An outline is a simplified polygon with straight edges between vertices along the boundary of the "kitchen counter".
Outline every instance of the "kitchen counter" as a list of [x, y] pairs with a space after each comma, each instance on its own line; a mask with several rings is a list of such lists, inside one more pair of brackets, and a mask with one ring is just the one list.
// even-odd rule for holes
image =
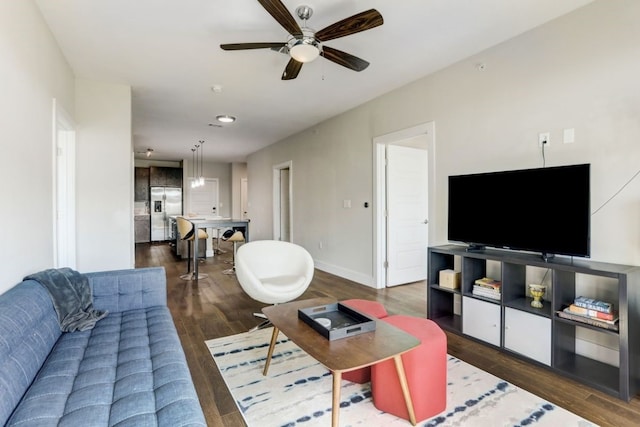
[[134, 214], [134, 227], [135, 243], [146, 243], [150, 241], [150, 214]]
[[190, 221], [195, 220], [228, 220], [232, 219], [230, 217], [226, 217], [211, 215], [199, 215], [195, 216], [175, 215], [170, 215], [169, 217], [173, 220], [180, 216]]
[[[200, 215], [194, 216], [178, 215], [171, 215], [170, 220], [174, 225], [178, 216], [181, 216], [190, 221], [198, 228], [205, 229], [210, 238], [206, 239], [203, 245], [195, 242], [194, 246], [199, 256], [211, 257], [214, 256], [213, 237], [219, 238], [220, 230], [227, 228], [239, 228], [243, 229], [246, 241], [248, 241], [249, 227], [249, 220], [243, 220], [233, 219], [229, 217], [225, 217], [213, 215]], [[180, 237], [176, 232], [176, 241], [177, 255], [182, 255], [184, 252], [180, 246]], [[203, 248], [204, 246], [204, 254], [201, 255]]]

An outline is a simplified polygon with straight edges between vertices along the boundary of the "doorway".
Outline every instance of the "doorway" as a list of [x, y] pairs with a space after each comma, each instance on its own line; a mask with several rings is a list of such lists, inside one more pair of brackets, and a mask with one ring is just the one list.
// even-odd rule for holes
[[430, 231], [434, 222], [432, 203], [433, 187], [435, 172], [435, 122], [430, 122], [389, 134], [374, 138], [375, 166], [375, 189], [374, 276], [374, 284], [377, 289], [423, 280], [427, 278], [427, 252]]
[[71, 118], [61, 106], [53, 98], [53, 120], [54, 124], [53, 137], [54, 175], [53, 180], [54, 202], [54, 266], [58, 268], [67, 267], [76, 269], [76, 217], [75, 210], [76, 184], [75, 180], [76, 176], [75, 159], [76, 135], [75, 126]]
[[[220, 216], [219, 208], [219, 180], [216, 178], [205, 178], [204, 185], [197, 187], [193, 187], [189, 184], [189, 202], [187, 214], [192, 214], [210, 216]], [[192, 177], [190, 181], [195, 180]]]
[[273, 199], [274, 239], [283, 241], [292, 242], [292, 160], [273, 167]]
[[240, 191], [241, 209], [241, 219], [244, 220], [248, 219], [248, 178], [242, 178], [241, 181]]

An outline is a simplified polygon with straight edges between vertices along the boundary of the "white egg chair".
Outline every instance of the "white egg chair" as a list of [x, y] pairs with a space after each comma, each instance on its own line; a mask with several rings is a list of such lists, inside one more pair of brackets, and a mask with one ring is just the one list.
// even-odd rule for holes
[[[275, 304], [288, 302], [296, 299], [302, 295], [309, 286], [314, 274], [314, 262], [308, 251], [301, 246], [288, 242], [272, 240], [260, 240], [246, 243], [238, 248], [235, 258], [236, 277], [244, 292], [253, 299], [266, 304]], [[260, 329], [270, 323], [264, 322], [251, 330]], [[253, 313], [258, 317], [264, 318], [263, 314]]]

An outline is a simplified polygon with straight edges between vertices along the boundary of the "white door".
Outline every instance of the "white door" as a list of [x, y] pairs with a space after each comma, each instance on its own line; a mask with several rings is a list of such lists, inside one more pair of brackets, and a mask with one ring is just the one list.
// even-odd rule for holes
[[55, 267], [59, 268], [63, 267], [76, 268], [75, 196], [75, 149], [76, 143], [75, 132], [73, 123], [65, 111], [53, 99], [53, 106], [55, 117], [55, 127], [53, 140], [56, 160], [54, 173], [55, 193], [54, 206], [56, 223], [54, 241]]
[[218, 179], [205, 178], [205, 185], [193, 188], [189, 185], [188, 189], [189, 193], [189, 206], [186, 214], [204, 215], [211, 216], [220, 216], [218, 189]]
[[244, 177], [241, 181], [241, 219], [245, 220], [248, 219], [248, 180]]
[[428, 191], [427, 150], [395, 145], [387, 145], [387, 264], [387, 286], [393, 286], [427, 279], [428, 213]]
[[293, 196], [292, 189], [292, 162], [289, 161], [273, 167], [273, 235], [275, 240], [292, 242], [292, 200]]
[[281, 197], [280, 198], [280, 236], [278, 240], [289, 242], [290, 240], [290, 218], [289, 214], [290, 210], [290, 193], [289, 189], [290, 177], [290, 173], [289, 169], [281, 169], [280, 192]]

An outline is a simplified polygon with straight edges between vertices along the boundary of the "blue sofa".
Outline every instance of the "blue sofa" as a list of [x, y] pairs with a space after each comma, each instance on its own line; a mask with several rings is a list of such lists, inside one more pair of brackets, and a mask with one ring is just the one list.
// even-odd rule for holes
[[164, 268], [146, 268], [92, 273], [87, 274], [93, 295], [95, 309], [108, 310], [109, 314], [89, 331], [62, 333], [49, 293], [42, 285], [32, 280], [23, 281], [0, 296], [0, 425], [17, 426], [206, 426], [181, 344], [166, 303], [166, 277]]

